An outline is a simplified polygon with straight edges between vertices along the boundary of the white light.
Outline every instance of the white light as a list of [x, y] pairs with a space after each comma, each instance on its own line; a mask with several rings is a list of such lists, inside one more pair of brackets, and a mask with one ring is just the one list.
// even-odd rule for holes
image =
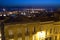
[[12, 12], [9, 12], [9, 14], [12, 14]]
[[0, 40], [2, 40], [1, 37]]
[[2, 16], [7, 16], [5, 14]]
[[22, 15], [25, 13], [21, 12], [21, 16]]
[[45, 32], [43, 31], [39, 32], [37, 32], [38, 39], [39, 38], [45, 38]]
[[31, 40], [44, 40], [46, 35], [44, 34], [46, 34], [45, 31], [40, 31], [42, 32], [38, 32], [32, 36], [34, 38]]
[[33, 38], [33, 40], [36, 40], [36, 35], [34, 33]]
[[25, 11], [24, 14], [25, 15], [26, 15]]

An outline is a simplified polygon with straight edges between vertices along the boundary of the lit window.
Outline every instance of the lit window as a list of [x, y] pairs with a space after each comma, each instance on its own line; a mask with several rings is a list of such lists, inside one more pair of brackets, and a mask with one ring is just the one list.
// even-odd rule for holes
[[57, 33], [57, 28], [54, 28], [54, 33]]
[[50, 33], [52, 33], [52, 27], [50, 30]]
[[42, 27], [40, 27], [40, 31], [42, 31]]
[[19, 39], [18, 37], [18, 40], [22, 40], [21, 36]]
[[29, 37], [30, 36], [25, 36], [25, 40], [30, 40]]
[[33, 33], [33, 35], [36, 31], [35, 27], [34, 26], [32, 31]]
[[13, 35], [13, 31], [11, 30], [7, 31], [9, 32], [9, 35]]
[[33, 40], [36, 40], [36, 35], [33, 35]]
[[25, 28], [25, 33], [28, 33], [29, 32], [28, 28]]
[[9, 39], [10, 40], [14, 40], [13, 37], [14, 39], [14, 35], [12, 30], [9, 30], [9, 37], [8, 35]]
[[0, 38], [2, 36], [0, 31]]
[[23, 32], [22, 31], [21, 29], [17, 29], [17, 32], [18, 34]]
[[25, 34], [26, 36], [29, 35], [29, 29], [27, 28], [25, 28]]

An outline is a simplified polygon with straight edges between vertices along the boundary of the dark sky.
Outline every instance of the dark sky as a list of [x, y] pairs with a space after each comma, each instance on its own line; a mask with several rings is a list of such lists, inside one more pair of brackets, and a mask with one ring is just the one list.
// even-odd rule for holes
[[0, 7], [27, 7], [28, 6], [33, 7], [37, 6], [38, 8], [38, 6], [43, 7], [59, 7], [60, 5], [60, 0], [0, 0]]

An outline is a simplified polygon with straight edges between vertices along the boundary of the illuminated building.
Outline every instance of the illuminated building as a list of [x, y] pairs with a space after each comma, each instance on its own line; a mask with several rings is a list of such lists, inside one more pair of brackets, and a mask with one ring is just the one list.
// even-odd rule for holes
[[5, 34], [6, 40], [60, 40], [60, 22], [55, 22], [51, 21], [53, 22], [37, 22], [31, 23], [27, 23], [23, 24], [25, 23], [21, 24], [15, 24], [11, 25], [13, 24], [7, 25], [5, 25]]

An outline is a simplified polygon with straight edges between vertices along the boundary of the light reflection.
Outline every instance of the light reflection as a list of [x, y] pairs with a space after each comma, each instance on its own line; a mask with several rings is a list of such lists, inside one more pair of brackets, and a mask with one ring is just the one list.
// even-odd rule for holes
[[45, 38], [45, 32], [43, 31], [39, 32], [37, 32], [37, 36], [40, 38]]
[[37, 32], [37, 33], [33, 35], [33, 40], [40, 40], [44, 39], [46, 35], [44, 34], [46, 34], [45, 31], [40, 31], [42, 32]]

